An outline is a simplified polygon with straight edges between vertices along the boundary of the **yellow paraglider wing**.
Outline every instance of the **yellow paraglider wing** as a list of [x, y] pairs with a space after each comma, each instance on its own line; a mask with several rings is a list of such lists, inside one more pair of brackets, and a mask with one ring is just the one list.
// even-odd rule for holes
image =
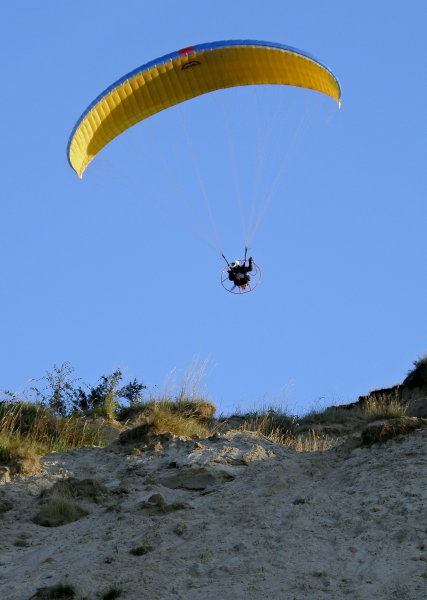
[[340, 104], [340, 87], [336, 78], [328, 68], [306, 53], [284, 45], [264, 42], [238, 40], [196, 45], [173, 53], [146, 64], [121, 78], [101, 94], [85, 111], [74, 128], [68, 144], [68, 160], [80, 178], [87, 166], [102, 148], [128, 128], [160, 111], [200, 95], [216, 90], [243, 85], [272, 84], [297, 86], [315, 90], [330, 96]]

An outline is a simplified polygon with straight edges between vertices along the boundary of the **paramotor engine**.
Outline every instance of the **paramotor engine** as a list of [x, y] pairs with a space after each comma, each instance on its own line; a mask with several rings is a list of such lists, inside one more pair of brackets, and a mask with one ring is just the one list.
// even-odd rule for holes
[[[252, 261], [252, 269], [249, 273], [250, 277], [249, 281], [245, 284], [241, 286], [235, 284], [229, 277], [229, 266], [224, 267], [221, 273], [221, 283], [225, 290], [231, 293], [239, 295], [248, 293], [252, 291], [258, 287], [261, 281], [261, 277], [262, 275], [260, 267]], [[242, 259], [238, 262], [244, 263], [246, 259]]]

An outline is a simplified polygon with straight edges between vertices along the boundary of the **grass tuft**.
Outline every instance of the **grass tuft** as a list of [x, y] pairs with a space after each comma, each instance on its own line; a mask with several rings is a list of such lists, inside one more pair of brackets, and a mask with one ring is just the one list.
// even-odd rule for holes
[[30, 600], [73, 600], [76, 596], [76, 592], [74, 586], [66, 584], [58, 584], [53, 586], [41, 588], [32, 596]]
[[216, 407], [211, 403], [204, 399], [191, 399], [181, 398], [175, 399], [163, 398], [159, 398], [144, 402], [139, 402], [126, 407], [121, 407], [118, 412], [118, 417], [119, 421], [137, 420], [140, 417], [144, 417], [160, 410], [173, 414], [185, 419], [191, 419], [200, 423], [206, 423], [212, 418], [216, 411]]
[[362, 433], [362, 444], [369, 446], [375, 443], [383, 443], [400, 435], [404, 435], [414, 431], [420, 427], [420, 421], [416, 418], [407, 418], [403, 417], [403, 418], [390, 419], [390, 420], [380, 424], [379, 425], [373, 424], [367, 427]]
[[55, 497], [42, 506], [40, 510], [33, 519], [33, 522], [44, 527], [58, 527], [75, 521], [88, 514], [85, 510], [78, 505], [74, 500], [62, 497]]
[[390, 399], [385, 394], [377, 398], [370, 398], [364, 406], [362, 412], [369, 420], [386, 419], [391, 419], [404, 417], [406, 413], [407, 407], [400, 402], [397, 397]]
[[312, 430], [307, 431], [302, 434], [297, 433], [299, 425], [296, 417], [288, 414], [280, 408], [267, 408], [260, 412], [256, 411], [242, 415], [245, 420], [239, 428], [242, 431], [250, 431], [258, 433], [273, 442], [284, 445], [296, 451], [300, 452], [317, 451], [329, 449], [333, 444], [332, 438], [325, 433]]
[[151, 407], [152, 423], [158, 434], [170, 432], [177, 436], [190, 437], [195, 435], [199, 437], [206, 437], [210, 435], [210, 430], [197, 419], [187, 416], [179, 411], [168, 402], [157, 402]]
[[280, 408], [267, 407], [258, 411], [253, 411], [242, 415], [245, 420], [241, 427], [242, 430], [247, 431], [256, 431], [267, 437], [277, 432], [286, 433], [290, 433], [294, 431], [296, 426], [296, 417], [288, 415], [288, 414]]
[[309, 452], [324, 451], [332, 448], [335, 444], [334, 438], [321, 431], [310, 430], [303, 434], [286, 436], [281, 443], [298, 452]]
[[300, 425], [314, 423], [322, 425], [335, 424], [340, 424], [345, 423], [351, 420], [358, 420], [363, 421], [364, 417], [363, 413], [360, 409], [356, 407], [348, 409], [331, 406], [323, 410], [312, 410], [300, 419]]
[[12, 471], [29, 475], [40, 469], [39, 457], [51, 452], [61, 452], [73, 448], [95, 445], [103, 445], [102, 434], [100, 430], [89, 426], [85, 420], [78, 416], [62, 417], [55, 417], [43, 406], [35, 403], [15, 402], [0, 402], [0, 463], [10, 466]]
[[15, 437], [4, 432], [0, 432], [0, 464], [9, 467], [12, 473], [19, 473], [23, 475], [32, 475], [40, 471], [41, 467], [40, 462], [40, 457], [46, 453], [46, 449], [44, 445], [30, 439], [22, 439], [19, 435]]
[[120, 589], [116, 588], [111, 588], [102, 595], [102, 600], [115, 600], [121, 596], [122, 595], [122, 591]]

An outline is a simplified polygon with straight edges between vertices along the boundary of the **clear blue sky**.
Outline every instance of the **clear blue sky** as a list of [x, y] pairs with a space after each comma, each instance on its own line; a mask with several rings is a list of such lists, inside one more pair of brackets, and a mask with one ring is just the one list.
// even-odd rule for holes
[[[206, 381], [210, 398], [224, 411], [280, 401], [299, 414], [322, 400], [324, 404], [348, 402], [371, 389], [400, 382], [417, 357], [427, 352], [426, 203], [426, 138], [427, 6], [425, 2], [304, 0], [298, 2], [238, 0], [209, 2], [78, 0], [71, 2], [17, 0], [3, 4], [0, 25], [2, 92], [0, 96], [2, 188], [1, 201], [0, 389], [19, 390], [54, 364], [70, 361], [84, 381], [92, 383], [118, 366], [150, 386], [161, 383], [171, 369], [185, 370], [194, 358], [211, 360]], [[81, 182], [67, 164], [65, 150], [70, 131], [82, 111], [107, 86], [128, 71], [152, 59], [191, 44], [229, 39], [257, 39], [289, 44], [315, 55], [336, 73], [343, 88], [343, 107], [309, 131], [280, 181], [251, 250], [263, 270], [263, 284], [253, 293], [239, 298], [224, 292], [217, 282], [222, 265], [216, 253], [186, 230], [186, 225], [200, 226], [178, 204], [170, 178], [186, 188], [186, 196], [206, 211], [188, 153], [187, 125], [211, 203], [230, 259], [241, 253], [240, 223], [229, 212], [234, 191], [229, 160], [216, 141], [225, 123], [246, 119], [243, 96], [227, 97], [228, 107], [211, 116], [212, 100], [194, 102], [194, 108], [159, 114], [104, 150]], [[275, 159], [287, 150], [281, 132], [287, 117], [275, 110], [275, 97], [258, 123], [274, 132], [269, 151]], [[249, 143], [239, 131], [233, 141], [244, 199], [252, 168], [245, 158]], [[160, 204], [146, 199], [157, 194], [162, 202], [177, 207], [178, 215], [171, 219]]]

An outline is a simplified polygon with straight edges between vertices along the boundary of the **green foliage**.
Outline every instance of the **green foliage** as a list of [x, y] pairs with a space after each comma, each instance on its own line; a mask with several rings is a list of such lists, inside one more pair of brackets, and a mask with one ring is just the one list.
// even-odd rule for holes
[[136, 378], [122, 386], [123, 372], [118, 368], [110, 374], [101, 376], [96, 386], [86, 385], [77, 385], [82, 379], [73, 377], [74, 369], [68, 361], [59, 365], [54, 364], [52, 370], [46, 371], [45, 375], [36, 381], [39, 385], [33, 385], [23, 395], [30, 401], [24, 401], [14, 393], [3, 389], [4, 400], [0, 401], [0, 420], [2, 415], [2, 407], [11, 403], [20, 405], [22, 419], [26, 419], [28, 423], [32, 423], [34, 419], [34, 412], [40, 412], [42, 405], [45, 409], [45, 417], [63, 417], [90, 412], [110, 418], [114, 418], [115, 414], [119, 408], [121, 399], [132, 405], [137, 404], [142, 401], [144, 391], [147, 387], [139, 382]]
[[130, 405], [138, 404], [142, 401], [143, 395], [143, 391], [148, 387], [138, 382], [136, 378], [121, 388], [119, 392], [119, 397], [123, 398], [128, 401]]
[[36, 399], [26, 402], [12, 392], [3, 391], [4, 399], [0, 401], [0, 462], [11, 467], [14, 472], [28, 473], [37, 471], [40, 467], [39, 458], [50, 451], [62, 452], [72, 448], [104, 444], [102, 429], [93, 425], [83, 414], [83, 409], [88, 408], [87, 413], [98, 414], [113, 419], [119, 406], [119, 399], [123, 398], [129, 402], [137, 403], [146, 387], [135, 379], [125, 385], [119, 385], [123, 375], [119, 369], [109, 375], [101, 377], [98, 385], [89, 388], [88, 394], [75, 384], [81, 380], [72, 376], [74, 369], [66, 362], [55, 366], [37, 381], [44, 385], [32, 386], [23, 396]]
[[46, 383], [45, 387], [40, 388], [34, 386], [30, 388], [35, 394], [38, 402], [49, 407], [53, 414], [60, 416], [65, 416], [71, 413], [75, 407], [78, 396], [78, 391], [74, 385], [80, 379], [71, 377], [74, 369], [69, 362], [65, 362], [58, 366], [54, 363], [52, 371], [46, 371], [46, 375], [38, 380]]
[[124, 386], [119, 385], [123, 376], [121, 369], [116, 369], [112, 374], [101, 376], [97, 385], [89, 387], [89, 392], [85, 392], [79, 387], [79, 407], [87, 411], [93, 411], [94, 415], [105, 416], [111, 419], [115, 418], [120, 408], [120, 398], [124, 399], [132, 405], [141, 402], [143, 390], [147, 387], [135, 379]]

